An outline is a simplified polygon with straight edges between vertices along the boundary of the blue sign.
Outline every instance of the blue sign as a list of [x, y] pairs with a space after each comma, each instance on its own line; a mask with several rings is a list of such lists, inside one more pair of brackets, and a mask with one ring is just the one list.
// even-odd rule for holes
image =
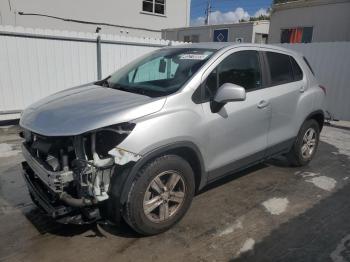
[[228, 29], [216, 29], [215, 31], [214, 29], [213, 41], [216, 42], [228, 42]]

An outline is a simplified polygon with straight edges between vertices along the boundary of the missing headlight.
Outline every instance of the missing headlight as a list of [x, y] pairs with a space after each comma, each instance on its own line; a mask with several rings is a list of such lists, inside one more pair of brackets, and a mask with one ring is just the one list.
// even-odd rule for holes
[[131, 132], [134, 128], [136, 124], [130, 123], [124, 123], [117, 125], [111, 126], [97, 130], [96, 133], [96, 140], [95, 149], [100, 158], [104, 158], [109, 157], [108, 152], [122, 142]]

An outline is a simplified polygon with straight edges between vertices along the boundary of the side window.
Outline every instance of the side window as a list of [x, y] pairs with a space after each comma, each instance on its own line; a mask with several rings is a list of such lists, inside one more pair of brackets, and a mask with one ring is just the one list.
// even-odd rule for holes
[[271, 52], [266, 52], [268, 63], [270, 70], [271, 84], [272, 86], [279, 85], [291, 82], [293, 82], [293, 73], [291, 64], [289, 56], [283, 54]]
[[294, 78], [294, 81], [299, 81], [303, 79], [303, 74], [302, 70], [298, 64], [293, 57], [290, 57], [290, 59], [292, 66]]
[[164, 15], [165, 13], [165, 0], [143, 0], [142, 3], [142, 11], [145, 12], [153, 13], [158, 14]]
[[206, 91], [206, 98], [209, 94], [209, 98], [213, 98], [218, 88], [225, 83], [232, 83], [244, 87], [248, 91], [257, 89], [261, 87], [261, 72], [260, 67], [259, 56], [257, 51], [241, 51], [234, 53], [223, 60], [219, 65], [207, 78], [205, 87]]

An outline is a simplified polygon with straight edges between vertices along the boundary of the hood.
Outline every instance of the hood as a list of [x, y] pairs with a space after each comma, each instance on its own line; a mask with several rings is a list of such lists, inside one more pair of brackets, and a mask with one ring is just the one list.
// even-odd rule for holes
[[156, 98], [156, 99], [141, 95], [103, 87], [95, 85], [89, 85], [70, 89], [60, 92], [45, 98], [33, 104], [23, 111], [20, 121], [20, 126], [42, 135], [49, 136], [65, 136], [78, 135], [93, 130], [111, 125], [134, 120], [134, 119], [154, 113], [161, 110], [165, 102], [166, 98]]

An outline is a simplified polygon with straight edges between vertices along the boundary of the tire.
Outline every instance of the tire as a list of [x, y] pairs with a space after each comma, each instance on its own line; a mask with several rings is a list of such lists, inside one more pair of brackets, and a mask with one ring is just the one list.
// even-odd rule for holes
[[194, 175], [191, 167], [187, 161], [180, 157], [175, 155], [166, 155], [157, 158], [144, 166], [137, 174], [128, 192], [129, 192], [125, 207], [123, 211], [123, 216], [126, 222], [137, 232], [143, 235], [153, 235], [161, 233], [167, 230], [181, 220], [190, 206], [195, 190], [195, 186]]
[[[315, 120], [311, 119], [305, 121], [301, 127], [297, 137], [290, 151], [287, 155], [289, 161], [292, 166], [304, 166], [308, 164], [313, 158], [317, 150], [319, 142], [320, 130], [319, 124]], [[313, 138], [314, 142], [306, 142], [307, 138], [306, 137], [312, 133], [310, 132], [314, 132]], [[310, 150], [312, 143], [313, 145], [312, 151]], [[304, 147], [306, 143], [308, 146]]]

